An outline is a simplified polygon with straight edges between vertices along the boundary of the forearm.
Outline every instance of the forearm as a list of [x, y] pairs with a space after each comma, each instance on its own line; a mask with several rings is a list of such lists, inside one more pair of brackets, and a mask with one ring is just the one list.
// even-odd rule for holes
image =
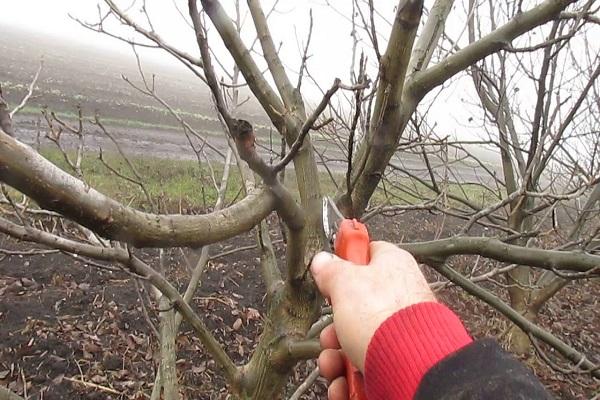
[[365, 383], [369, 400], [390, 399], [412, 400], [424, 375], [441, 360], [472, 342], [471, 338], [458, 317], [444, 305], [436, 302], [426, 302], [417, 304], [398, 311], [383, 323], [372, 338], [368, 348], [365, 365]]
[[385, 321], [376, 332], [369, 345], [365, 366], [365, 383], [369, 400], [376, 400], [483, 399], [490, 400], [512, 398], [535, 399], [547, 399], [551, 398], [537, 379], [528, 369], [501, 349], [495, 341], [489, 339], [473, 342], [459, 318], [444, 305], [437, 303], [421, 303], [399, 311]]

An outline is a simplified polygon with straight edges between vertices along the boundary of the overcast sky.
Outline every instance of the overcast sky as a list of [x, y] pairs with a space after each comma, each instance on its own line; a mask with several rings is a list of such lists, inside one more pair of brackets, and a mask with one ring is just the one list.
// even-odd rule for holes
[[[289, 72], [293, 74], [300, 64], [301, 49], [308, 32], [309, 10], [313, 11], [314, 27], [310, 51], [309, 70], [321, 87], [327, 88], [336, 76], [348, 83], [352, 55], [351, 26], [352, 2], [348, 0], [280, 0], [275, 12], [270, 17], [270, 28], [277, 43], [282, 42], [280, 55]], [[1, 0], [3, 4], [0, 14], [0, 23], [33, 31], [40, 34], [57, 36], [61, 40], [76, 40], [90, 46], [131, 55], [131, 50], [127, 45], [116, 40], [84, 29], [68, 15], [84, 21], [98, 22], [97, 0]], [[429, 122], [443, 128], [441, 134], [455, 134], [462, 136], [480, 127], [468, 126], [472, 116], [477, 110], [467, 107], [467, 103], [475, 102], [476, 97], [469, 78], [462, 74], [446, 87], [429, 114]], [[157, 32], [168, 42], [193, 54], [198, 54], [193, 33], [187, 22], [179, 13], [185, 14], [187, 0], [147, 0], [148, 11]], [[393, 19], [396, 1], [375, 0], [376, 7], [380, 14], [376, 20], [383, 52], [389, 29], [389, 21]], [[453, 38], [465, 43], [463, 1], [457, 1], [445, 28]], [[144, 51], [143, 57], [165, 63], [172, 62], [170, 54], [160, 51]], [[216, 55], [228, 55], [215, 31], [211, 29], [208, 35]], [[303, 93], [315, 104], [319, 99], [319, 90], [307, 80], [303, 86]], [[133, 33], [114, 21], [106, 26], [113, 31], [126, 37], [133, 37]], [[247, 44], [252, 42], [254, 33], [249, 15], [244, 13], [247, 28], [244, 32], [244, 38]], [[131, 17], [145, 24], [138, 2], [127, 12]], [[229, 15], [233, 16], [233, 1], [221, 1], [228, 9]], [[360, 43], [360, 47], [373, 54], [370, 43], [366, 40]], [[268, 11], [273, 0], [262, 0], [263, 8]], [[132, 1], [116, 1], [125, 9]], [[230, 57], [222, 57], [226, 65], [231, 65]], [[434, 0], [425, 0], [426, 9]], [[372, 79], [376, 74], [376, 68], [371, 70]]]

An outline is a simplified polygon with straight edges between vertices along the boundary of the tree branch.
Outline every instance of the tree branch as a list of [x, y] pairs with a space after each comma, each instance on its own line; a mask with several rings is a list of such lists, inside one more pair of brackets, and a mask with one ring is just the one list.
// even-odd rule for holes
[[284, 117], [285, 111], [281, 100], [269, 85], [247, 49], [235, 28], [231, 20], [218, 0], [201, 0], [202, 6], [219, 33], [225, 45], [231, 54], [249, 86], [252, 91], [279, 132], [284, 132]]
[[23, 108], [24, 108], [27, 103], [31, 97], [33, 93], [34, 89], [43, 67], [43, 57], [40, 61], [39, 66], [29, 86], [28, 91], [21, 101], [10, 113], [11, 120], [15, 114], [19, 112]]
[[275, 292], [278, 286], [283, 283], [280, 271], [278, 270], [277, 260], [269, 232], [268, 226], [266, 222], [263, 220], [257, 228], [257, 244], [261, 251], [260, 256], [260, 262], [262, 274], [267, 291], [267, 296], [272, 296]]
[[426, 242], [408, 243], [401, 243], [397, 245], [409, 252], [420, 261], [425, 263], [438, 262], [454, 255], [465, 254], [479, 255], [499, 261], [504, 262], [530, 266], [550, 270], [558, 270], [584, 272], [596, 269], [594, 276], [600, 276], [600, 271], [597, 270], [600, 265], [600, 256], [577, 251], [562, 251], [531, 248], [508, 244], [494, 238], [476, 237], [456, 237]]
[[432, 266], [436, 271], [477, 298], [482, 300], [501, 313], [525, 332], [532, 335], [546, 343], [555, 349], [562, 355], [576, 365], [584, 369], [596, 378], [600, 378], [600, 370], [598, 366], [588, 360], [586, 356], [558, 338], [530, 321], [525, 317], [505, 303], [499, 298], [492, 293], [472, 282], [451, 268], [441, 263]]
[[406, 106], [402, 101], [402, 95], [414, 40], [421, 16], [423, 5], [423, 0], [400, 1], [386, 51], [380, 60], [378, 84], [375, 103], [367, 136], [358, 150], [356, 166], [353, 176], [353, 196], [344, 196], [345, 201], [352, 204], [340, 204], [341, 208], [345, 215], [352, 216], [360, 216], [366, 207], [372, 194], [379, 183], [391, 156], [394, 152], [405, 123], [406, 115], [402, 111]]
[[0, 218], [0, 232], [4, 233], [21, 240], [38, 243], [67, 252], [105, 261], [119, 262], [125, 266], [132, 272], [145, 278], [170, 300], [183, 316], [192, 326], [198, 334], [201, 341], [214, 358], [217, 363], [224, 371], [229, 381], [235, 384], [239, 378], [239, 371], [199, 317], [185, 301], [177, 290], [158, 272], [124, 249], [101, 247], [78, 242], [63, 238], [34, 228], [17, 225], [3, 218]]
[[290, 396], [289, 400], [300, 400], [305, 392], [311, 387], [320, 375], [320, 371], [318, 365], [309, 375], [302, 384], [298, 386], [295, 392]]
[[248, 0], [248, 5], [263, 52], [266, 61], [276, 86], [287, 109], [292, 109], [298, 99], [294, 99], [294, 89], [286, 73], [273, 41], [273, 39], [268, 26], [267, 19], [261, 7], [259, 0]]
[[123, 23], [131, 27], [136, 31], [148, 39], [157, 44], [157, 46], [163, 49], [177, 58], [185, 60], [191, 64], [199, 67], [203, 66], [201, 60], [192, 56], [187, 53], [176, 48], [168, 44], [153, 30], [148, 30], [139, 25], [124, 12], [111, 0], [104, 0], [114, 15]]
[[12, 137], [16, 135], [13, 127], [12, 122], [11, 114], [8, 108], [8, 104], [4, 99], [1, 86], [0, 87], [0, 128], [3, 132]]
[[164, 215], [145, 213], [126, 206], [89, 187], [81, 181], [63, 171], [45, 159], [30, 147], [7, 135], [0, 134], [0, 180], [32, 198], [43, 208], [58, 212], [105, 237], [126, 242], [138, 247], [197, 247], [207, 244], [217, 242], [249, 230], [268, 215], [275, 207], [275, 198], [269, 190], [262, 190], [249, 194], [246, 198], [226, 209], [203, 215]]
[[440, 37], [444, 31], [445, 23], [454, 3], [454, 0], [436, 0], [430, 11], [429, 16], [424, 26], [414, 47], [408, 69], [408, 74], [410, 75], [427, 67], [436, 48]]
[[290, 342], [288, 345], [288, 349], [289, 357], [297, 360], [304, 359], [312, 359], [317, 358], [319, 354], [322, 350], [318, 339], [309, 339], [309, 340]]
[[321, 101], [309, 118], [307, 118], [302, 127], [298, 136], [295, 141], [290, 147], [289, 152], [275, 165], [273, 167], [274, 172], [277, 173], [284, 169], [296, 155], [304, 143], [304, 140], [308, 133], [312, 128], [318, 118], [328, 105], [331, 98], [337, 91], [340, 87], [341, 83], [340, 79], [336, 78], [332, 86], [324, 95]]
[[407, 83], [407, 87], [417, 98], [421, 98], [435, 87], [440, 85], [457, 73], [485, 57], [502, 49], [514, 39], [526, 32], [551, 20], [576, 0], [547, 0], [528, 11], [518, 14], [509, 22], [474, 43], [469, 45], [437, 64], [424, 71], [416, 73], [413, 78]]

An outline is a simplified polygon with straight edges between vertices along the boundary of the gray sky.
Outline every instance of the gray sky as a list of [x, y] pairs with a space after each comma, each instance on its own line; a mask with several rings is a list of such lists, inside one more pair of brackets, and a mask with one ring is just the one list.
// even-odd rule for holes
[[[352, 2], [347, 0], [280, 0], [276, 9], [270, 19], [270, 29], [277, 43], [282, 42], [280, 56], [291, 74], [298, 70], [301, 55], [300, 48], [307, 38], [309, 9], [313, 10], [314, 28], [310, 51], [309, 69], [320, 86], [327, 89], [336, 76], [348, 83], [352, 55], [351, 26]], [[130, 47], [114, 39], [86, 30], [70, 18], [68, 14], [85, 21], [94, 22], [98, 20], [97, 0], [1, 0], [3, 4], [0, 23], [16, 26], [46, 35], [56, 36], [58, 40], [76, 40], [90, 46], [131, 55]], [[475, 102], [476, 97], [469, 79], [463, 73], [446, 85], [428, 115], [428, 123], [438, 125], [438, 134], [449, 134], [461, 137], [471, 137], [481, 128], [476, 124], [470, 122], [472, 115], [481, 112], [467, 104]], [[148, 11], [158, 33], [168, 42], [193, 54], [198, 53], [192, 30], [174, 5], [175, 3], [185, 15], [186, 0], [147, 0]], [[457, 1], [446, 26], [447, 33], [461, 45], [465, 45], [466, 37], [464, 26], [465, 12], [463, 2]], [[380, 36], [380, 46], [384, 51], [386, 38], [389, 32], [389, 20], [393, 20], [395, 1], [375, 0], [376, 9], [381, 13], [376, 22]], [[209, 33], [213, 49], [226, 65], [231, 65], [231, 61], [215, 31], [211, 29]], [[160, 51], [144, 51], [142, 56], [163, 63], [173, 63], [170, 55]], [[320, 99], [319, 90], [306, 79], [302, 91], [315, 103]], [[244, 31], [244, 38], [247, 44], [253, 41], [254, 34], [250, 18], [247, 13], [242, 15], [248, 28]], [[106, 26], [114, 32], [131, 38], [134, 34], [114, 21]], [[131, 17], [145, 24], [138, 2], [127, 12]], [[363, 41], [358, 45], [374, 60], [373, 53], [369, 41]], [[228, 7], [229, 16], [233, 16], [233, 1], [221, 1]], [[273, 0], [262, 0], [263, 8], [268, 11]], [[132, 2], [128, 1], [117, 1], [124, 9]], [[375, 76], [377, 72], [372, 62], [371, 77]], [[524, 8], [538, 1], [524, 1]], [[434, 0], [425, 0], [426, 9]]]

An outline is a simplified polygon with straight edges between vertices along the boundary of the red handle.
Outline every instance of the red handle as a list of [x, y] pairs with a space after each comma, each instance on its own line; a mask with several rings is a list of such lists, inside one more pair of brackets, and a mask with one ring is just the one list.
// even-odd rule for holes
[[[370, 258], [369, 251], [370, 238], [366, 226], [355, 219], [344, 219], [339, 226], [334, 245], [335, 252], [339, 257], [357, 264], [365, 265], [369, 263]], [[362, 375], [358, 369], [354, 367], [348, 358], [344, 357], [346, 371], [346, 375], [349, 391], [349, 400], [367, 400]]]

